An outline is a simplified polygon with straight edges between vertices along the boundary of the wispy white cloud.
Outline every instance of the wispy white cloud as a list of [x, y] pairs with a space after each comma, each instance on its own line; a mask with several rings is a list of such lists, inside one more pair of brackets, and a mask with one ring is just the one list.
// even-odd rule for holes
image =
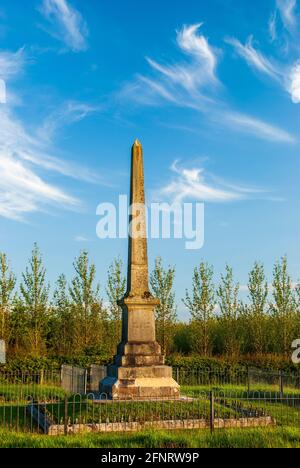
[[203, 23], [199, 23], [191, 26], [184, 26], [181, 31], [178, 32], [177, 37], [177, 42], [180, 48], [185, 52], [189, 54], [198, 62], [199, 66], [198, 72], [203, 82], [216, 82], [217, 80], [215, 73], [217, 63], [216, 52], [209, 44], [207, 39], [202, 35], [196, 35]]
[[275, 10], [275, 11], [271, 13], [268, 24], [269, 35], [272, 42], [274, 42], [277, 38], [277, 10]]
[[[81, 180], [95, 181], [95, 177], [86, 170], [71, 163], [68, 163], [57, 156], [52, 155], [53, 142], [49, 139], [43, 138], [38, 130], [28, 130], [26, 123], [17, 115], [14, 103], [18, 101], [18, 96], [10, 92], [10, 98], [5, 105], [0, 103], [0, 216], [22, 221], [27, 213], [44, 210], [47, 205], [52, 205], [63, 208], [71, 208], [78, 207], [80, 203], [76, 198], [70, 195], [64, 190], [46, 181], [46, 175], [50, 171]], [[0, 63], [4, 64], [5, 77], [9, 79], [8, 84], [22, 71], [26, 62], [25, 52], [23, 50], [18, 53], [0, 52]], [[85, 117], [89, 111], [82, 105], [73, 103], [69, 109], [71, 122]], [[65, 125], [67, 116], [60, 123]]]
[[89, 242], [89, 239], [87, 237], [80, 235], [76, 235], [78, 236], [75, 236], [74, 240], [77, 242], [83, 243], [88, 242]]
[[23, 47], [16, 52], [11, 53], [6, 51], [1, 51], [0, 56], [0, 79], [7, 80], [11, 79], [22, 72], [26, 61], [26, 56]]
[[[73, 163], [68, 163], [51, 153], [56, 149], [52, 149], [53, 143], [53, 133], [46, 133], [47, 123], [34, 131], [29, 132], [26, 128], [25, 124], [15, 114], [13, 107], [9, 104], [0, 107], [0, 144], [2, 148], [10, 148], [12, 153], [18, 156], [21, 160], [39, 167], [43, 169], [57, 172], [63, 175], [82, 180], [92, 182], [97, 180], [94, 174], [90, 173], [87, 169], [77, 166]], [[61, 126], [66, 125], [67, 121], [63, 120], [60, 124]], [[75, 121], [71, 119], [70, 123]], [[57, 125], [60, 123], [57, 120]], [[53, 128], [50, 129], [54, 132]]]
[[276, 80], [280, 79], [280, 73], [275, 65], [273, 65], [271, 61], [262, 54], [259, 50], [254, 48], [253, 41], [253, 36], [249, 36], [245, 45], [235, 38], [226, 38], [225, 42], [233, 46], [238, 55], [244, 59], [249, 65], [260, 72], [265, 74]]
[[221, 202], [230, 202], [240, 200], [249, 197], [251, 193], [256, 193], [258, 189], [253, 189], [229, 184], [206, 173], [203, 168], [190, 168], [181, 167], [176, 160], [170, 168], [175, 175], [173, 179], [159, 191], [160, 197], [166, 197], [174, 203], [180, 203], [189, 200], [220, 203]]
[[[168, 91], [167, 87], [163, 84], [152, 79], [148, 78], [144, 76], [139, 76], [139, 82], [145, 84], [149, 91], [150, 91], [149, 97], [149, 101], [151, 104], [151, 96], [152, 98], [155, 94], [164, 99], [171, 102], [171, 103], [180, 104], [180, 101], [176, 95], [175, 95], [170, 91]], [[139, 89], [139, 85], [137, 88], [131, 88], [130, 92], [136, 93], [136, 89]], [[147, 101], [147, 96], [142, 96], [142, 100], [146, 98]], [[153, 66], [154, 62], [152, 62]]]
[[170, 101], [185, 102], [188, 94], [193, 96], [202, 101], [207, 100], [202, 93], [203, 89], [215, 87], [219, 82], [216, 76], [217, 52], [208, 42], [206, 38], [198, 33], [203, 23], [201, 23], [190, 26], [184, 26], [177, 34], [177, 43], [181, 51], [188, 56], [188, 60], [183, 60], [179, 63], [163, 65], [150, 58], [146, 58], [153, 71], [158, 73], [161, 79], [160, 82], [141, 76], [139, 78], [142, 82], [148, 84], [153, 91], [159, 93], [163, 97]]
[[[184, 54], [189, 56], [189, 61], [183, 60], [174, 64], [161, 64], [152, 59], [146, 58], [151, 68], [152, 74], [148, 76], [138, 75], [133, 83], [124, 87], [117, 97], [136, 102], [142, 105], [157, 105], [166, 103], [179, 107], [192, 109], [205, 115], [209, 121], [216, 123], [220, 126], [230, 127], [234, 131], [244, 132], [266, 140], [276, 142], [291, 143], [295, 142], [295, 138], [286, 131], [260, 119], [233, 111], [227, 103], [219, 97], [222, 85], [217, 76], [218, 50], [210, 45], [207, 39], [198, 33], [202, 23], [189, 26], [184, 26], [181, 31], [177, 32], [177, 43], [180, 49]], [[247, 62], [273, 79], [280, 81], [281, 77], [275, 65], [254, 48], [251, 37], [244, 47], [237, 39], [227, 39]]]
[[24, 213], [32, 212], [40, 210], [42, 205], [46, 203], [64, 206], [74, 206], [78, 205], [78, 200], [68, 195], [60, 189], [52, 185], [47, 183], [32, 170], [6, 149], [5, 153], [1, 146], [0, 151], [0, 170], [1, 174], [0, 183], [0, 215], [16, 220], [22, 220]]
[[229, 111], [221, 114], [218, 118], [223, 120], [224, 124], [227, 124], [236, 128], [239, 128], [247, 133], [255, 135], [270, 141], [275, 142], [295, 143], [296, 139], [294, 136], [278, 127], [273, 126], [263, 121], [245, 114], [234, 112]]
[[67, 0], [43, 0], [42, 4], [40, 5], [39, 10], [48, 21], [50, 28], [48, 31], [52, 36], [62, 41], [70, 49], [75, 52], [83, 51], [87, 49], [88, 45], [87, 42], [88, 32], [88, 28], [86, 23], [79, 11], [74, 8]]
[[6, 103], [6, 84], [4, 80], [0, 78], [0, 104], [2, 104]]
[[46, 140], [50, 140], [54, 137], [56, 132], [64, 126], [79, 122], [94, 113], [100, 110], [102, 108], [100, 106], [92, 105], [88, 103], [76, 101], [68, 101], [50, 113], [43, 123], [39, 130], [39, 134], [42, 138]]
[[[254, 48], [252, 35], [250, 36], [245, 45], [241, 44], [236, 38], [225, 39], [228, 44], [232, 45], [241, 58], [245, 60], [252, 68], [274, 80], [289, 94], [293, 103], [300, 103], [300, 62], [298, 61], [292, 65], [286, 65], [277, 63], [273, 60], [268, 58], [259, 51], [258, 49]], [[287, 141], [291, 142], [294, 138], [286, 134], [286, 132], [278, 131], [278, 129], [271, 129], [265, 134], [269, 134], [272, 139], [275, 132], [272, 130], [276, 130], [277, 135]], [[259, 128], [266, 130], [266, 125], [261, 126], [261, 122], [257, 121], [257, 126], [255, 123], [254, 127]], [[250, 125], [250, 129], [253, 128], [253, 125]]]
[[297, 22], [296, 15], [296, 11], [297, 1], [295, 0], [276, 0], [276, 4], [281, 17], [283, 23], [285, 27], [288, 31], [293, 32], [295, 29]]
[[295, 103], [300, 103], [300, 62], [296, 62], [298, 63], [295, 63], [291, 70], [290, 74], [289, 87], [289, 91], [291, 95], [292, 101]]

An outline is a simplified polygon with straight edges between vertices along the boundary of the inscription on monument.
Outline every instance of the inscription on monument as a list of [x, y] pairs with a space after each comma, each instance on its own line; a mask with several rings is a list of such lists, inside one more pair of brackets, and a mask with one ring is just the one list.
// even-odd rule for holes
[[155, 341], [155, 336], [154, 329], [155, 325], [154, 321], [153, 314], [146, 313], [142, 311], [135, 311], [133, 315], [131, 312], [132, 318], [129, 318], [129, 340], [136, 342]]

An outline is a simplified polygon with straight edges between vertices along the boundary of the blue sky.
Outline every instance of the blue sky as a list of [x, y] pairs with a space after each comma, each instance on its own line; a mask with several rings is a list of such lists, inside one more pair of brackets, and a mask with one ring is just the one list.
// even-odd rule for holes
[[125, 240], [101, 240], [96, 237], [96, 206], [102, 202], [115, 202], [119, 194], [128, 193], [131, 145], [137, 136], [144, 146], [146, 181], [148, 200], [164, 194], [166, 200], [205, 201], [205, 245], [200, 251], [187, 251], [182, 240], [153, 240], [149, 242], [150, 264], [158, 254], [177, 268], [176, 289], [180, 317], [187, 316], [179, 301], [190, 284], [193, 267], [203, 259], [214, 265], [217, 281], [227, 261], [233, 266], [237, 280], [244, 286], [247, 282], [247, 274], [255, 259], [264, 262], [270, 280], [273, 263], [284, 254], [288, 255], [290, 270], [295, 281], [300, 278], [299, 229], [300, 6], [295, 0], [233, 1], [210, 0], [162, 1], [42, 0], [0, 0], [0, 246], [9, 256], [13, 269], [19, 274], [25, 267], [32, 245], [36, 241], [42, 250], [51, 283], [62, 271], [72, 278], [72, 261], [81, 249], [88, 249], [98, 269], [98, 277], [104, 291], [107, 269], [113, 257], [120, 255], [126, 259], [127, 244]]

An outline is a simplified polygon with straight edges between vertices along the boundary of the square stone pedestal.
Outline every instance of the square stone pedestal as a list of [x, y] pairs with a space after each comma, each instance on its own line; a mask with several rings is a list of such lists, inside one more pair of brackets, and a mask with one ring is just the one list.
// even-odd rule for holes
[[172, 378], [172, 368], [164, 364], [164, 357], [161, 353], [160, 345], [156, 342], [140, 343], [134, 343], [121, 343], [118, 348], [118, 353], [114, 359], [114, 363], [108, 367], [107, 377], [100, 382], [100, 392], [107, 395], [109, 399], [131, 399], [135, 400], [150, 399], [172, 399], [180, 397], [180, 388], [176, 381]]

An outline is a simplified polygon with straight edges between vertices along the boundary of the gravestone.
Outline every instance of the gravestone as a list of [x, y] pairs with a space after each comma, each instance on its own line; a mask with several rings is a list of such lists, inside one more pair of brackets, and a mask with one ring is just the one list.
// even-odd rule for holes
[[89, 390], [91, 392], [98, 392], [99, 390], [99, 382], [104, 379], [107, 375], [107, 370], [106, 366], [95, 365], [91, 365], [90, 369]]
[[69, 365], [62, 365], [61, 372], [61, 387], [66, 391], [70, 393], [77, 394], [87, 394], [87, 370], [85, 369]]

